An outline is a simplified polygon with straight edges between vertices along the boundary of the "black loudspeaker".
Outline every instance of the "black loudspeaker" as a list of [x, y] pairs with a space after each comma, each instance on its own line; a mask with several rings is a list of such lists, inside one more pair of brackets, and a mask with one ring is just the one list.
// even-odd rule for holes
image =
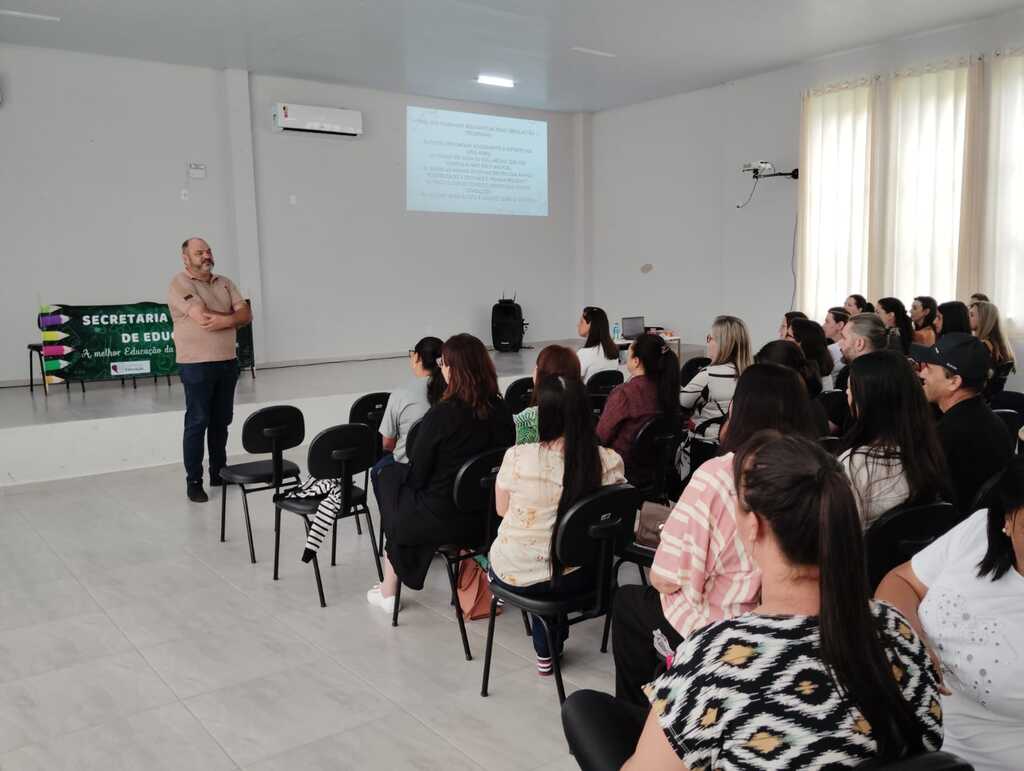
[[528, 323], [524, 321], [521, 306], [513, 299], [501, 299], [492, 307], [492, 337], [494, 349], [500, 352], [516, 352], [522, 348], [524, 333]]

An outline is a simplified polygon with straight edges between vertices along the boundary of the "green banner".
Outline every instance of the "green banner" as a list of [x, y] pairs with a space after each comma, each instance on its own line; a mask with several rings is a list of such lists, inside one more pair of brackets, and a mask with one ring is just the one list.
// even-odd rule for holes
[[[93, 381], [125, 377], [172, 375], [178, 373], [172, 334], [173, 326], [168, 305], [160, 303], [141, 302], [132, 304], [89, 306], [53, 305], [43, 307], [36, 320], [41, 332], [45, 370], [49, 384], [73, 380]], [[236, 338], [236, 349], [240, 368], [251, 368], [254, 361], [252, 329], [249, 325], [238, 330]]]

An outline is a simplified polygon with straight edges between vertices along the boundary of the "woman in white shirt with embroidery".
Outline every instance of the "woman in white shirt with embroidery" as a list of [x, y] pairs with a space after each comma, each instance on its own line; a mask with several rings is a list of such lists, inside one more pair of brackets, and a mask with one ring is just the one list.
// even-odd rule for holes
[[1021, 767], [1024, 760], [1024, 458], [1014, 457], [994, 490], [992, 508], [977, 512], [902, 565], [890, 572], [877, 589], [876, 597], [897, 606], [931, 645], [933, 657], [940, 659], [949, 694], [943, 701], [945, 736], [943, 749], [966, 759], [978, 771], [1001, 771]]
[[584, 346], [577, 352], [580, 362], [582, 379], [584, 383], [596, 372], [619, 369], [619, 350], [610, 333], [608, 318], [604, 310], [598, 307], [589, 306], [584, 308], [576, 330], [579, 336], [585, 338]]

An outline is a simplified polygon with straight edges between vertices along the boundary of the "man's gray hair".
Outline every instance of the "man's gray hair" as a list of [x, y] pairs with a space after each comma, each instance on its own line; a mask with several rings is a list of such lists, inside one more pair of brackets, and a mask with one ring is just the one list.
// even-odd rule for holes
[[877, 351], [886, 350], [888, 343], [888, 331], [879, 316], [874, 313], [861, 313], [851, 317], [847, 323], [847, 328], [853, 334], [865, 339], [871, 351]]

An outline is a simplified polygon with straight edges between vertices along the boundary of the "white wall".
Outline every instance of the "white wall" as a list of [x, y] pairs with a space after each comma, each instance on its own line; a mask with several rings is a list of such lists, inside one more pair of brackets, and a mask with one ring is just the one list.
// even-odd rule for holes
[[[567, 299], [576, 287], [577, 165], [573, 116], [443, 101], [334, 85], [0, 44], [0, 257], [0, 383], [26, 380], [26, 343], [39, 340], [34, 321], [39, 303], [95, 304], [164, 299], [169, 278], [180, 268], [179, 244], [187, 234], [203, 234], [213, 245], [219, 269], [256, 299], [257, 358], [264, 363], [406, 351], [422, 334], [470, 331], [489, 341], [489, 309], [501, 292], [517, 290], [535, 340], [570, 335], [578, 308]], [[405, 212], [405, 106], [419, 105], [549, 120], [550, 216], [543, 218]], [[366, 134], [358, 139], [272, 134], [270, 104], [278, 100], [350, 107], [364, 111]], [[206, 163], [207, 179], [187, 181], [187, 161]]]
[[[0, 45], [0, 251], [0, 382], [26, 378], [26, 344], [40, 339], [34, 320], [40, 301], [88, 304], [163, 299], [171, 276], [180, 268], [180, 241], [192, 232], [205, 233], [218, 248], [219, 268], [232, 275], [238, 269], [228, 223], [230, 200], [225, 182], [226, 146], [222, 125], [222, 75], [212, 70], [39, 49]], [[209, 178], [186, 185], [186, 163], [191, 160], [208, 163]], [[179, 191], [188, 186], [190, 199], [182, 202]]]
[[[1024, 44], [1024, 10], [998, 18], [874, 46], [712, 88], [596, 114], [593, 119], [593, 218], [592, 289], [586, 301], [604, 306], [612, 317], [642, 313], [652, 320], [680, 329], [686, 342], [701, 343], [713, 314], [730, 312], [747, 320], [757, 344], [775, 336], [780, 315], [790, 307], [793, 283], [790, 265], [797, 200], [797, 183], [784, 180], [762, 182], [749, 208], [735, 209], [750, 191], [749, 177], [738, 172], [744, 160], [769, 160], [786, 171], [798, 163], [801, 92], [806, 88], [960, 56]], [[655, 264], [655, 271], [642, 276], [638, 268], [647, 261]]]
[[[490, 309], [501, 293], [516, 290], [530, 325], [528, 337], [538, 340], [570, 336], [578, 310], [565, 299], [573, 281], [575, 193], [572, 115], [536, 112], [439, 100], [294, 79], [255, 76], [251, 79], [253, 128], [265, 312], [273, 323], [265, 328], [266, 359], [279, 361], [406, 351], [425, 333], [442, 337], [465, 330], [490, 340]], [[547, 120], [549, 141], [549, 217], [537, 217], [405, 212], [405, 176], [406, 108], [408, 104]], [[279, 101], [350, 108], [363, 111], [365, 135], [355, 138], [275, 133], [271, 124], [272, 104]]]

